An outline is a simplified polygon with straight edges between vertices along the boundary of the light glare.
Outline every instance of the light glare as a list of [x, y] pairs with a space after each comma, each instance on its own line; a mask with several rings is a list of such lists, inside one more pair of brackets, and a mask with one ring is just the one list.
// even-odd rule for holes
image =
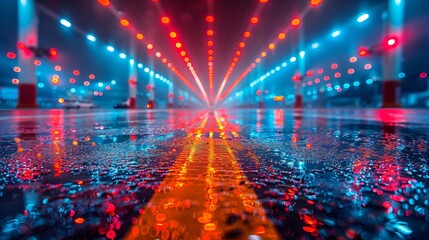
[[68, 28], [70, 28], [72, 25], [69, 21], [65, 19], [61, 19], [60, 22], [62, 25]]
[[362, 14], [357, 18], [357, 22], [361, 23], [362, 22], [366, 21], [369, 17], [369, 14], [365, 13], [363, 14]]

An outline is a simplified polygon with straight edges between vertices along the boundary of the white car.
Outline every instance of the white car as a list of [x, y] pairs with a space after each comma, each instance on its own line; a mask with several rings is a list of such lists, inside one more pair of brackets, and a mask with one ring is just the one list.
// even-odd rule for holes
[[74, 109], [87, 108], [92, 109], [94, 106], [92, 102], [83, 100], [64, 100], [63, 107], [67, 109], [74, 108]]

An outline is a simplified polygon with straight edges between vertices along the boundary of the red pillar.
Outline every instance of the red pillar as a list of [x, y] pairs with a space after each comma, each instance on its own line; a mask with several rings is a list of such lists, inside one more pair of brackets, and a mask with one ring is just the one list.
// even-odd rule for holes
[[295, 108], [302, 108], [303, 106], [303, 96], [301, 95], [295, 95], [294, 109]]
[[169, 89], [168, 102], [168, 107], [169, 109], [173, 108], [174, 92], [173, 86], [174, 88], [172, 81], [169, 85]]
[[[33, 53], [26, 49], [18, 49], [18, 61], [21, 72], [17, 75], [20, 81], [17, 108], [37, 108], [37, 97], [36, 86], [37, 78], [36, 78], [34, 62], [35, 58]], [[38, 47], [38, 34], [37, 29], [38, 21], [36, 9], [34, 0], [18, 0], [18, 42], [23, 44], [27, 47]]]
[[294, 108], [303, 108], [303, 103], [302, 86], [302, 77], [299, 71], [298, 70], [296, 74], [293, 78], [293, 79], [295, 86], [295, 97]]
[[136, 64], [134, 60], [130, 60], [129, 69], [129, 108], [131, 109], [135, 109], [137, 106], [136, 102], [137, 90], [137, 73]]

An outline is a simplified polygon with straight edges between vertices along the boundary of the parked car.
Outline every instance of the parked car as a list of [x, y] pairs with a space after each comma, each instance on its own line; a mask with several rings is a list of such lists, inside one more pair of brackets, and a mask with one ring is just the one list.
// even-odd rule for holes
[[65, 100], [63, 104], [63, 107], [67, 109], [71, 109], [71, 108], [75, 109], [86, 108], [92, 109], [94, 106], [92, 102], [84, 100]]
[[117, 104], [113, 106], [113, 108], [118, 109], [128, 109], [129, 107], [129, 100], [124, 100], [123, 102], [119, 103], [117, 103]]

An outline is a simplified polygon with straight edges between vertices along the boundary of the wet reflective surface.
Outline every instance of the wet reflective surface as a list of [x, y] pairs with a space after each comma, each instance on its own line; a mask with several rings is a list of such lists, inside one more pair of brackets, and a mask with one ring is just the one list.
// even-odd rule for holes
[[429, 233], [429, 135], [429, 111], [405, 110], [313, 110], [295, 111], [288, 109], [247, 110], [233, 109], [212, 112], [203, 110], [107, 111], [20, 110], [0, 112], [0, 213], [1, 239], [264, 239], [426, 239]]

